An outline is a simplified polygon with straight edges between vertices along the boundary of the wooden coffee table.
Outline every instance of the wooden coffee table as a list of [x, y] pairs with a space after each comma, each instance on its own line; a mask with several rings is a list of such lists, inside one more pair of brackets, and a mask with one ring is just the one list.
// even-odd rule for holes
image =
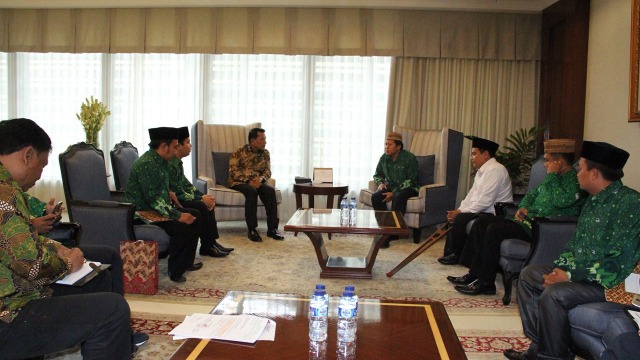
[[[357, 336], [355, 344], [355, 359], [467, 359], [443, 305], [438, 302], [393, 301], [366, 299], [360, 298], [359, 302]], [[214, 309], [212, 314], [250, 314], [270, 318], [276, 322], [276, 330], [275, 341], [258, 341], [253, 344], [242, 344], [211, 340], [187, 339], [172, 356], [171, 359], [308, 359], [311, 344], [308, 337], [308, 299], [289, 294], [258, 293], [237, 291], [230, 291]], [[328, 337], [326, 341], [326, 360], [337, 359], [337, 309], [338, 297], [330, 300], [329, 314]]]
[[[313, 243], [321, 270], [320, 278], [352, 278], [371, 279], [373, 266], [379, 249], [383, 242], [391, 236], [409, 236], [409, 231], [401, 214], [394, 211], [357, 210], [357, 218], [355, 226], [340, 226], [340, 209], [298, 209], [284, 227], [285, 231], [301, 232], [306, 234]], [[321, 233], [371, 234], [375, 236], [373, 240], [367, 257], [329, 256]]]

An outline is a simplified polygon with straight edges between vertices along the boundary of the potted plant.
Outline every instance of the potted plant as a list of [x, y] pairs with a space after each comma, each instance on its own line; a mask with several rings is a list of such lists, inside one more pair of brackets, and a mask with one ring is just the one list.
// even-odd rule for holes
[[111, 114], [103, 103], [91, 96], [90, 101], [87, 97], [81, 107], [81, 112], [75, 115], [80, 121], [85, 131], [86, 137], [86, 143], [91, 144], [97, 147], [99, 146], [98, 141], [98, 134], [105, 122], [107, 117]]
[[537, 157], [536, 152], [536, 146], [539, 136], [544, 132], [544, 128], [538, 128], [535, 126], [529, 129], [519, 129], [505, 139], [506, 144], [499, 149], [496, 154], [496, 160], [505, 166], [509, 173], [514, 193], [518, 194], [526, 191], [526, 187], [529, 179], [531, 167]]

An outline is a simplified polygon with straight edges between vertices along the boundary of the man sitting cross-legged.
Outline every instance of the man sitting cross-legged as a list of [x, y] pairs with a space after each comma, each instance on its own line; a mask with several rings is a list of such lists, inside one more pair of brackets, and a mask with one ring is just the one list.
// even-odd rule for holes
[[552, 139], [544, 142], [544, 164], [547, 174], [543, 182], [534, 189], [528, 192], [521, 202], [514, 218], [492, 217], [479, 218], [473, 225], [461, 259], [461, 264], [469, 266], [471, 270], [466, 274], [458, 277], [448, 276], [448, 280], [456, 285], [455, 289], [461, 293], [469, 295], [488, 294], [492, 295], [496, 293], [495, 279], [500, 257], [500, 245], [503, 239], [516, 238], [531, 242], [531, 220], [535, 217], [560, 216], [578, 216], [583, 202], [583, 193], [579, 187], [575, 170], [572, 165], [574, 160], [575, 141], [571, 139]]

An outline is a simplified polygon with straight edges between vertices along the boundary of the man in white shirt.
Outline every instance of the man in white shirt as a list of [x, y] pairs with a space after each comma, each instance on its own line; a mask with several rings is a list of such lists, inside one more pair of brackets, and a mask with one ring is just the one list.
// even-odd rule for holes
[[511, 182], [508, 172], [504, 166], [495, 160], [495, 154], [499, 145], [492, 141], [476, 137], [471, 137], [472, 142], [471, 161], [473, 168], [477, 170], [472, 187], [458, 209], [447, 212], [447, 221], [452, 224], [453, 228], [448, 235], [443, 257], [437, 259], [441, 264], [448, 265], [457, 264], [467, 239], [466, 227], [469, 222], [480, 216], [495, 216], [494, 203], [499, 202], [509, 202], [513, 201]]

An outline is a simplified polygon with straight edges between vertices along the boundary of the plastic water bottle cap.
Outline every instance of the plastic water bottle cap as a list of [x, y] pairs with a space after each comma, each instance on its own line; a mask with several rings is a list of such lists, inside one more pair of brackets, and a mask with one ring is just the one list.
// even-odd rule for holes
[[344, 289], [346, 290], [344, 291], [348, 291], [355, 292], [355, 286], [353, 285], [346, 285]]
[[344, 291], [343, 293], [343, 297], [351, 297], [353, 296], [353, 292], [351, 291]]
[[324, 290], [326, 289], [324, 284], [317, 284], [315, 288], [317, 290]]
[[323, 296], [325, 295], [325, 291], [323, 290], [317, 290], [314, 292], [314, 296]]

